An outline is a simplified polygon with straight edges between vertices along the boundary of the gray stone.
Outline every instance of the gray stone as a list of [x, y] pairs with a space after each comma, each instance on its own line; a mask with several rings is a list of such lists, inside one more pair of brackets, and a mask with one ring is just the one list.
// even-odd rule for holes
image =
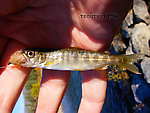
[[143, 0], [146, 2], [148, 9], [149, 15], [150, 13], [150, 0]]
[[136, 94], [136, 90], [138, 89], [139, 85], [140, 84], [135, 84], [131, 85], [131, 88], [133, 92], [134, 97], [136, 102], [141, 103], [142, 103], [138, 98]]
[[127, 15], [124, 21], [123, 22], [121, 27], [122, 31], [122, 35], [126, 38], [130, 38], [131, 37], [131, 33], [133, 24], [133, 13], [132, 8]]
[[[144, 54], [150, 56], [150, 25], [148, 26], [144, 23], [141, 22], [141, 23], [135, 25], [133, 29], [132, 30], [131, 34], [131, 38], [129, 42], [129, 46], [127, 50], [126, 49], [126, 54], [133, 54], [135, 53], [140, 54]], [[144, 74], [144, 77], [149, 84], [150, 82], [150, 59], [147, 58], [143, 60], [141, 64], [141, 67]]]
[[128, 55], [133, 54], [135, 53], [132, 51], [132, 46], [131, 42], [129, 42], [129, 46], [126, 51], [127, 56]]
[[149, 45], [150, 37], [150, 26], [148, 26], [144, 23], [138, 23], [140, 24], [136, 24], [131, 33], [131, 38], [129, 44], [129, 46], [126, 52], [126, 54], [138, 53], [148, 55], [150, 56], [150, 49]]
[[146, 23], [149, 24], [150, 24], [150, 16], [148, 10], [148, 8], [145, 2], [146, 1], [140, 0], [134, 0], [133, 5], [133, 13], [135, 14], [137, 21], [137, 23], [142, 20]]
[[134, 112], [137, 113], [150, 113], [150, 96], [149, 94], [150, 90], [150, 86], [144, 79], [143, 81], [143, 77], [139, 76], [136, 74], [132, 74], [131, 79], [132, 79], [131, 86], [135, 99], [135, 100], [137, 104], [135, 105], [137, 109], [136, 108]]
[[122, 38], [122, 36], [123, 35], [119, 34], [115, 36], [111, 45], [111, 46], [110, 50], [112, 54], [120, 54], [124, 52], [127, 47], [126, 46]]
[[148, 11], [148, 7], [145, 2], [146, 1], [140, 0], [134, 0], [133, 5], [133, 9], [130, 10], [122, 24], [121, 29], [122, 29], [122, 33], [125, 38], [130, 38], [132, 33], [132, 31], [135, 25], [141, 22], [143, 22], [149, 25], [150, 23], [150, 15]]
[[141, 66], [142, 70], [144, 74], [144, 77], [149, 84], [150, 82], [150, 58], [146, 58], [142, 61]]

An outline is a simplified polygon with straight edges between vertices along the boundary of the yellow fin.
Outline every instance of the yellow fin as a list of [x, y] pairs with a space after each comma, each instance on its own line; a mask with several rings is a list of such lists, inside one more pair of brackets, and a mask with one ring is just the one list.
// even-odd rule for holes
[[119, 64], [117, 65], [123, 69], [126, 69], [132, 72], [137, 74], [141, 74], [138, 69], [133, 63], [138, 61], [139, 60], [144, 58], [144, 55], [138, 54], [133, 54], [129, 55], [121, 55], [117, 58], [121, 58], [122, 60], [123, 61]]
[[73, 71], [86, 71], [88, 70], [80, 69], [73, 69]]
[[58, 60], [56, 59], [52, 61], [45, 64], [47, 66], [51, 65], [52, 64]]

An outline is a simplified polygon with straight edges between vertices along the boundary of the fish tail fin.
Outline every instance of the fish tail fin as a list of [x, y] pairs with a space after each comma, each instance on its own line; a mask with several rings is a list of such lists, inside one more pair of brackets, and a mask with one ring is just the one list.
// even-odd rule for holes
[[134, 54], [130, 55], [123, 55], [119, 56], [122, 57], [122, 61], [123, 59], [122, 63], [119, 64], [119, 65], [122, 69], [126, 69], [132, 72], [138, 74], [142, 74], [138, 71], [140, 70], [132, 63], [138, 62], [137, 61], [144, 58], [144, 55], [138, 54]]

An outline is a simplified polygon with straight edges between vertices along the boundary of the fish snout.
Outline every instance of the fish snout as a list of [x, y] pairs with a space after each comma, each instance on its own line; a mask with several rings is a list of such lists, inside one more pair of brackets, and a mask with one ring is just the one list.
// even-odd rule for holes
[[13, 54], [12, 55], [10, 58], [8, 65], [9, 64], [20, 65], [25, 64], [27, 60], [26, 59], [23, 54], [22, 51], [18, 51]]

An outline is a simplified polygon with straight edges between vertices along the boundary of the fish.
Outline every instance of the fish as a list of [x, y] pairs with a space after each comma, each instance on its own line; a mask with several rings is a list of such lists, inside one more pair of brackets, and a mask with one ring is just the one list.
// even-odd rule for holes
[[97, 70], [103, 70], [107, 69], [108, 65], [117, 65], [124, 70], [128, 70], [134, 73], [139, 74], [140, 74], [139, 69], [133, 64], [135, 63], [139, 60], [144, 58], [144, 55], [140, 54], [135, 54], [127, 55], [123, 54], [119, 55], [115, 55], [103, 53], [82, 49], [75, 48], [71, 48], [57, 49], [55, 50], [47, 48], [48, 49], [44, 48], [39, 49], [35, 48], [31, 48], [27, 49], [23, 49], [15, 52], [10, 58], [9, 63], [19, 66], [28, 67], [34, 67], [46, 69], [59, 70], [78, 71]]

